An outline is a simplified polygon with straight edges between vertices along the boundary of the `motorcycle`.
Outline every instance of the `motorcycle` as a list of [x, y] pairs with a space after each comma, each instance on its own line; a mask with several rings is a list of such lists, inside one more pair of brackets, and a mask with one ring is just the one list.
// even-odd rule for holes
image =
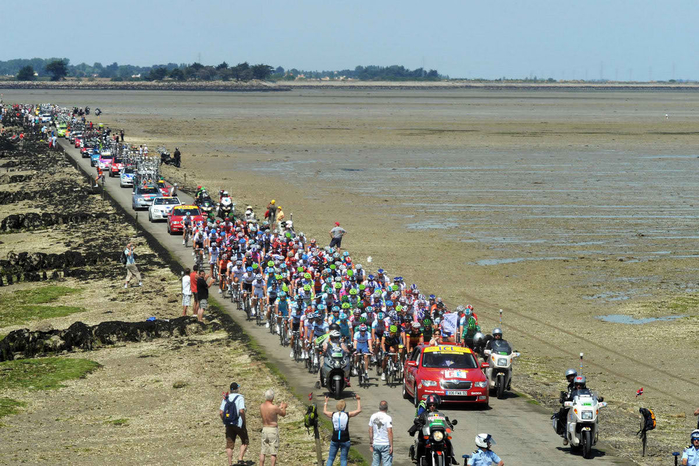
[[206, 217], [207, 216], [212, 212], [214, 208], [214, 204], [212, 200], [208, 197], [202, 199], [202, 200], [198, 202], [198, 205]]
[[488, 380], [490, 389], [495, 391], [498, 399], [504, 398], [504, 390], [510, 390], [512, 375], [512, 364], [514, 359], [521, 355], [517, 352], [513, 352], [508, 342], [504, 340], [499, 340], [493, 339], [491, 342], [491, 349], [484, 349], [485, 359], [490, 360], [489, 368], [486, 369], [486, 376]]
[[224, 219], [228, 217], [232, 213], [234, 212], [235, 205], [232, 201], [230, 197], [223, 197], [220, 202], [218, 206], [218, 216]]
[[324, 358], [323, 366], [321, 368], [321, 375], [322, 385], [327, 387], [330, 392], [334, 395], [335, 399], [341, 399], [342, 391], [346, 388], [350, 375], [350, 354], [339, 348], [330, 348]]
[[[564, 401], [564, 406], [569, 408], [566, 423], [564, 434], [571, 446], [571, 450], [580, 450], [584, 458], [591, 458], [591, 447], [597, 443], [599, 430], [598, 429], [598, 417], [599, 409], [607, 406], [607, 403], [601, 401], [588, 389], [573, 391], [573, 401]], [[553, 428], [558, 434], [557, 427], [557, 417], [553, 422]]]
[[[453, 464], [453, 446], [450, 446], [452, 428], [457, 425], [458, 420], [450, 420], [451, 427], [447, 421], [446, 416], [438, 412], [434, 412], [427, 415], [427, 420], [420, 433], [418, 438], [418, 442], [424, 442], [424, 448], [422, 448], [422, 454], [413, 459], [416, 461], [417, 466], [448, 466]], [[420, 452], [420, 448], [417, 448], [417, 452]]]

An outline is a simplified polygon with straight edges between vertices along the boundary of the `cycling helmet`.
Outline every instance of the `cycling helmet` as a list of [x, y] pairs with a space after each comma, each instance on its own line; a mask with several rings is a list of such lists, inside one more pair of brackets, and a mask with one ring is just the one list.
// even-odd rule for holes
[[279, 298], [282, 299], [286, 299], [287, 297], [287, 295], [285, 291], [281, 291], [279, 294]]
[[320, 319], [321, 317], [321, 316], [318, 312], [314, 312], [313, 314], [313, 318], [316, 319]]
[[391, 307], [395, 304], [393, 302], [389, 300], [389, 301], [386, 302], [386, 307]]
[[565, 375], [566, 378], [569, 378], [570, 376], [577, 377], [577, 372], [575, 369], [569, 368], [571, 369], [566, 370]]
[[334, 330], [329, 333], [330, 338], [340, 338], [341, 334], [339, 330]]
[[427, 318], [426, 317], [423, 321], [423, 326], [428, 327], [432, 325], [432, 323], [431, 319]]
[[237, 260], [236, 262], [236, 266], [237, 265], [239, 266], [243, 264], [243, 261], [241, 260]]
[[334, 323], [335, 324], [330, 325], [329, 328], [330, 332], [334, 331], [338, 331], [340, 330], [340, 326], [339, 325]]
[[367, 322], [367, 318], [365, 316], [361, 316], [359, 320], [359, 321], [361, 324], [365, 324]]
[[258, 274], [255, 275], [255, 278], [258, 280], [262, 280], [263, 276], [263, 275], [258, 273]]
[[347, 276], [352, 277], [353, 277], [354, 273], [354, 271], [350, 269], [351, 270], [347, 270]]
[[304, 285], [303, 289], [305, 290], [303, 291], [310, 292], [311, 290], [311, 286], [309, 285]]
[[379, 311], [377, 315], [377, 319], [382, 320], [384, 319], [384, 313], [383, 311]]
[[304, 276], [304, 278], [308, 280], [312, 279], [312, 277], [310, 273], [305, 273]]
[[580, 386], [579, 388], [583, 389], [586, 388], [586, 378], [584, 375], [580, 375], [575, 377], [574, 381], [574, 385], [577, 389], [579, 384]]
[[696, 430], [693, 430], [690, 436], [690, 441], [692, 444], [695, 440], [699, 440], [699, 429], [694, 429]]
[[389, 329], [389, 330], [391, 333], [395, 333], [399, 330], [398, 329], [396, 325], [391, 325]]
[[332, 307], [332, 312], [338, 312], [340, 311], [340, 307], [336, 305]]
[[337, 288], [338, 290], [342, 288], [342, 284], [340, 282], [336, 282], [334, 286], [336, 290]]
[[400, 304], [396, 306], [396, 311], [399, 312], [403, 311], [404, 309], [404, 307]]
[[503, 334], [502, 330], [499, 328], [495, 328], [492, 333], [492, 336], [494, 337], [499, 334], [502, 339]]
[[473, 338], [474, 347], [475, 346], [480, 346], [482, 343], [484, 339], [484, 337], [483, 333], [477, 331]]
[[368, 313], [374, 312], [372, 311], [374, 310], [372, 306], [366, 306], [365, 311]]
[[413, 322], [412, 324], [412, 328], [415, 329], [419, 329], [421, 327], [419, 322]]
[[392, 288], [391, 286], [392, 291], [397, 291], [399, 290], [399, 286], [397, 285], [392, 285]]
[[339, 319], [343, 321], [346, 320], [347, 320], [347, 314], [346, 314], [343, 312], [341, 312], [339, 316]]
[[464, 313], [465, 313], [466, 316], [471, 316], [472, 314], [472, 313], [471, 309], [465, 309]]
[[[350, 309], [351, 307], [351, 305], [347, 302], [346, 302], [342, 304], [342, 309]], [[355, 310], [355, 313], [360, 312], [357, 310]]]
[[477, 447], [483, 448], [490, 449], [491, 446], [496, 444], [495, 440], [493, 439], [491, 435], [486, 433], [481, 433], [483, 434], [478, 434], [475, 438], [475, 442]]
[[359, 327], [359, 331], [362, 332], [366, 332], [368, 328], [367, 325], [366, 325], [362, 323]]
[[254, 268], [252, 269], [256, 269], [254, 270], [258, 269], [259, 265], [257, 263], [253, 263], [252, 267]]
[[252, 272], [253, 270], [253, 268], [249, 266], [246, 268], [247, 273], [248, 272]]
[[357, 291], [356, 289], [352, 288], [351, 290], [350, 288], [349, 294], [353, 296], [356, 296], [358, 292]]

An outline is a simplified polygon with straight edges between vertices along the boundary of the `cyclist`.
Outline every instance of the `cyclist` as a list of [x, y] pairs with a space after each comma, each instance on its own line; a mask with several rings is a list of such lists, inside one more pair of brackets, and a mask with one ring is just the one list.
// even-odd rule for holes
[[400, 343], [401, 339], [398, 333], [398, 327], [395, 325], [391, 325], [389, 329], [389, 335], [384, 334], [382, 341], [382, 347], [384, 351], [384, 357], [382, 363], [382, 368], [381, 381], [386, 381], [385, 371], [388, 358], [388, 353], [395, 353], [393, 356], [394, 363], [397, 363]]
[[183, 240], [183, 245], [186, 245], [187, 241], [187, 240], [191, 234], [192, 226], [192, 218], [189, 211], [187, 211], [184, 218], [182, 222], [183, 226], [182, 232]]
[[[283, 290], [279, 295], [279, 301], [277, 304], [277, 314], [283, 316], [283, 310], [286, 306], [289, 317], [287, 325], [291, 322], [291, 329], [290, 346], [291, 348], [290, 357], [293, 358], [294, 354], [293, 350], [295, 338], [295, 332], [301, 332], [301, 322], [303, 318], [303, 309], [295, 305], [290, 304], [286, 294]], [[304, 355], [302, 351], [302, 360]]]
[[413, 349], [419, 345], [424, 343], [423, 334], [421, 330], [421, 326], [419, 322], [414, 321], [410, 326], [410, 330], [404, 334], [404, 345], [407, 350], [408, 355]]
[[368, 367], [369, 355], [373, 353], [371, 335], [368, 331], [367, 325], [363, 323], [358, 327], [358, 331], [353, 336], [353, 344], [356, 350], [355, 357], [355, 362], [359, 360], [360, 357], [363, 357], [364, 363], [364, 369], [365, 373], [368, 373]]
[[255, 279], [255, 275], [251, 266], [248, 266], [245, 273], [241, 276], [242, 288], [242, 301], [245, 302], [246, 298], [252, 293], [253, 289], [252, 283]]

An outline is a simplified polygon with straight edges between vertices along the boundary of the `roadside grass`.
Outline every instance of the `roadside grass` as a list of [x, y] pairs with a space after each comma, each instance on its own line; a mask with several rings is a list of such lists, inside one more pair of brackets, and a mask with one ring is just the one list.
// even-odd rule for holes
[[20, 401], [5, 397], [0, 397], [0, 418], [18, 413], [22, 407], [26, 406], [26, 403]]
[[129, 419], [125, 418], [118, 418], [120, 419], [109, 420], [105, 421], [105, 424], [107, 424], [118, 427], [123, 426], [128, 424]]
[[79, 289], [62, 286], [56, 286], [52, 285], [28, 290], [18, 290], [11, 293], [4, 293], [0, 295], [0, 327], [22, 324], [29, 321], [46, 319], [66, 316], [74, 313], [83, 312], [85, 308], [74, 306], [51, 306], [46, 304], [53, 303], [62, 297], [78, 293]]
[[0, 363], [0, 390], [5, 389], [51, 390], [63, 387], [61, 382], [74, 379], [82, 378], [102, 366], [96, 362], [84, 359], [62, 358], [40, 358], [36, 359], [7, 361]]

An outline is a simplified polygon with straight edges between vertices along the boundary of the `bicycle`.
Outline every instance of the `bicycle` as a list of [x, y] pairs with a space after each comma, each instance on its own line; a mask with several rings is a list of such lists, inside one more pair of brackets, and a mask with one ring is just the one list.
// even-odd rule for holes
[[294, 358], [295, 362], [298, 362], [301, 357], [302, 353], [302, 348], [300, 340], [300, 332], [298, 331], [293, 331], [292, 333], [292, 337], [294, 341], [293, 346]]
[[188, 245], [191, 235], [191, 228], [185, 227], [184, 239], [184, 243], [185, 247], [188, 247]]
[[399, 383], [398, 367], [398, 363], [394, 360], [394, 356], [398, 356], [400, 353], [386, 353], [386, 356], [388, 356], [388, 359], [386, 371], [386, 384], [392, 387]]
[[355, 371], [358, 378], [358, 382], [360, 387], [368, 387], [369, 383], [369, 379], [368, 374], [364, 366], [364, 355], [362, 354], [356, 353], [355, 362]]
[[287, 336], [287, 332], [285, 324], [281, 316], [277, 316], [277, 320], [279, 327], [279, 332], [280, 342], [281, 346], [286, 346], [288, 345]]
[[249, 293], [244, 293], [243, 301], [243, 305], [244, 311], [246, 314], [246, 320], [251, 320], [251, 305]]

